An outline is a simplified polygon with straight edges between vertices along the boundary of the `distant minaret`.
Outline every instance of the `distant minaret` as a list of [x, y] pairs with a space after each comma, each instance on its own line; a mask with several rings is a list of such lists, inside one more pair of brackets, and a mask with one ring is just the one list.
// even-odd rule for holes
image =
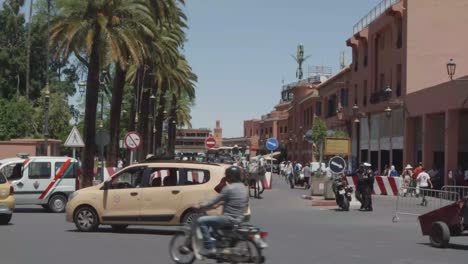
[[222, 137], [222, 129], [220, 125], [220, 121], [218, 119], [216, 122], [216, 128], [214, 130], [214, 135], [213, 135], [216, 141], [216, 147], [221, 147], [223, 146]]
[[344, 69], [345, 68], [347, 63], [346, 60], [346, 55], [344, 51], [343, 50], [340, 54], [340, 69]]

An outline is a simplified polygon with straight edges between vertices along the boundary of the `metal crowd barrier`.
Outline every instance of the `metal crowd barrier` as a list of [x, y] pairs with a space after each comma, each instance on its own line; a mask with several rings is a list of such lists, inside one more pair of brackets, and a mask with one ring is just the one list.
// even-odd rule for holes
[[459, 197], [462, 198], [467, 197], [468, 195], [468, 186], [443, 186], [442, 189], [443, 191], [447, 191], [452, 192], [459, 194]]
[[410, 187], [406, 188], [406, 192], [402, 192], [396, 199], [395, 209], [395, 213], [392, 220], [395, 223], [400, 220], [400, 215], [405, 215], [418, 216], [440, 208], [448, 205], [460, 199], [459, 193], [455, 192], [448, 191], [442, 190], [422, 189], [418, 187]]

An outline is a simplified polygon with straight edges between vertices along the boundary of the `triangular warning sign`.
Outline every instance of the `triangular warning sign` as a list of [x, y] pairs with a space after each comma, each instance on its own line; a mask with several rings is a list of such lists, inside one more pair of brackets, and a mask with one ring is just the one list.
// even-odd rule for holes
[[84, 142], [76, 126], [74, 126], [71, 131], [64, 145], [64, 146], [69, 147], [84, 147]]

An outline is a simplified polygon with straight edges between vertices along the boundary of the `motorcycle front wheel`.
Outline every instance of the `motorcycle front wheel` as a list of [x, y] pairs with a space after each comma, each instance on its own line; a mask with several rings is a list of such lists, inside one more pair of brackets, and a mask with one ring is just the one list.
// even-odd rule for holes
[[183, 233], [178, 233], [173, 236], [170, 242], [169, 249], [170, 256], [172, 260], [176, 263], [181, 264], [192, 264], [195, 260], [195, 255], [192, 248], [191, 243], [191, 239], [187, 234]]
[[259, 264], [265, 262], [265, 260], [261, 250], [253, 241], [249, 240], [244, 240], [246, 241], [239, 241], [236, 243], [235, 250], [235, 256], [230, 263], [232, 264], [249, 263]]
[[343, 197], [342, 206], [343, 211], [349, 211], [350, 205], [350, 203], [348, 199], [346, 198], [348, 197]]

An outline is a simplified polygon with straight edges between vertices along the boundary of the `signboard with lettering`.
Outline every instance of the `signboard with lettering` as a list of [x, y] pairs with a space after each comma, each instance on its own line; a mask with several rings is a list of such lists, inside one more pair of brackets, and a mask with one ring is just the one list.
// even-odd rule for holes
[[325, 155], [344, 155], [346, 156], [350, 154], [350, 139], [348, 138], [326, 138], [325, 141]]

